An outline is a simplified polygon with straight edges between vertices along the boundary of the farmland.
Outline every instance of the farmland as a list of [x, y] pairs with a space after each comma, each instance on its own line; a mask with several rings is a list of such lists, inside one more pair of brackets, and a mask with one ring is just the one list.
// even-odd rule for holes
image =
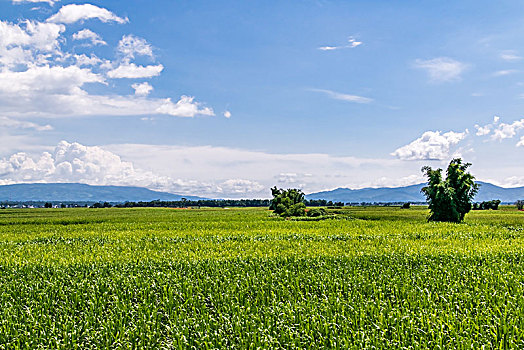
[[330, 219], [318, 221], [294, 221], [271, 217], [265, 209], [66, 209], [0, 210], [0, 348], [204, 348], [462, 348], [524, 348], [524, 213], [507, 206], [497, 211], [480, 211], [467, 214], [464, 224], [426, 223], [427, 210], [418, 206], [410, 209], [372, 208], [332, 209]]

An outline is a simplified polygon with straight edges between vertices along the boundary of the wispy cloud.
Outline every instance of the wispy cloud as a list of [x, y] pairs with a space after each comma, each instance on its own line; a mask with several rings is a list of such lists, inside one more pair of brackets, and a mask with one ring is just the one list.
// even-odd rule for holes
[[2, 127], [12, 129], [14, 128], [19, 129], [33, 129], [37, 131], [46, 131], [53, 130], [53, 127], [50, 125], [42, 125], [27, 121], [25, 121], [13, 119], [6, 117], [0, 117], [0, 127]]
[[56, 2], [61, 1], [59, 0], [12, 0], [13, 5], [14, 4], [29, 3], [47, 3], [52, 6]]
[[310, 89], [310, 91], [318, 92], [323, 93], [329, 96], [330, 98], [345, 101], [357, 103], [369, 103], [373, 101], [373, 99], [366, 97], [361, 96], [342, 93], [336, 92], [331, 90], [323, 89]]
[[519, 72], [518, 70], [514, 69], [510, 69], [508, 70], [500, 70], [493, 73], [493, 76], [497, 77], [502, 76], [504, 76], [514, 74]]
[[518, 61], [523, 59], [524, 58], [516, 54], [516, 52], [512, 50], [507, 50], [505, 51], [504, 51], [498, 56], [502, 59], [506, 61], [513, 62]]
[[461, 75], [469, 65], [447, 57], [439, 57], [433, 59], [425, 60], [417, 59], [414, 64], [414, 68], [422, 69], [426, 70], [432, 82], [447, 82], [459, 80]]
[[351, 48], [355, 48], [363, 44], [363, 42], [359, 41], [358, 41], [353, 37], [352, 36], [348, 38], [348, 44], [339, 46], [322, 46], [317, 49], [324, 51], [329, 51], [343, 49]]

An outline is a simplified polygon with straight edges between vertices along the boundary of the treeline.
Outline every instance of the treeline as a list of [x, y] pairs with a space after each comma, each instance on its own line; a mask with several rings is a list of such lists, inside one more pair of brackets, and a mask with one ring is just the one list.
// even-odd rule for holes
[[[270, 199], [260, 199], [218, 200], [191, 200], [169, 201], [154, 200], [152, 201], [127, 202], [123, 203], [115, 204], [114, 207], [122, 208], [139, 207], [167, 207], [176, 208], [199, 207], [269, 207], [270, 203]], [[111, 204], [108, 203], [94, 203], [100, 205], [97, 207], [103, 207]]]
[[498, 208], [501, 202], [500, 200], [492, 200], [490, 201], [484, 201], [480, 203], [474, 203], [472, 209], [475, 210], [490, 210], [488, 209], [494, 210], [498, 210]]

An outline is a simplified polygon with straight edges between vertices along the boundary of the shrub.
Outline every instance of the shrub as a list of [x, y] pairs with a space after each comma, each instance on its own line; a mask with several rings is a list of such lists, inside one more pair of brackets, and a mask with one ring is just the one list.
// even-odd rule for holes
[[305, 216], [304, 194], [301, 190], [297, 189], [286, 189], [288, 190], [279, 189], [278, 190], [276, 186], [271, 189], [273, 197], [269, 209], [275, 213], [283, 217], [298, 216]]

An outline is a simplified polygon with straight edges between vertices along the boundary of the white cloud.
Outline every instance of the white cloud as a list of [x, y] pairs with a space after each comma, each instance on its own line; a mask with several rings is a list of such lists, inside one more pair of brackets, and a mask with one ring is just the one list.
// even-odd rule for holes
[[31, 99], [41, 93], [63, 94], [76, 93], [80, 87], [87, 83], [104, 83], [105, 81], [103, 77], [92, 72], [91, 70], [74, 66], [63, 67], [59, 66], [51, 67], [46, 65], [44, 66], [34, 66], [24, 71], [3, 71], [0, 75], [0, 101], [3, 100], [6, 104], [5, 98], [24, 98]]
[[85, 146], [78, 143], [70, 143], [62, 140], [55, 148], [53, 152], [44, 152], [35, 157], [23, 152], [19, 152], [0, 160], [0, 184], [25, 183], [84, 183], [94, 185], [122, 185], [148, 187], [152, 189], [189, 194], [198, 193], [204, 195], [222, 196], [226, 197], [233, 196], [246, 197], [253, 193], [262, 191], [265, 187], [256, 181], [236, 178], [206, 182], [182, 179], [159, 175], [135, 167], [131, 162], [125, 161], [116, 154], [96, 146]]
[[347, 45], [337, 46], [322, 46], [317, 49], [324, 51], [329, 51], [342, 49], [351, 48], [355, 48], [363, 44], [362, 43], [361, 41], [357, 41], [354, 37], [350, 36], [348, 39], [348, 43]]
[[248, 180], [242, 179], [230, 179], [222, 182], [218, 185], [218, 189], [219, 193], [223, 193], [227, 195], [238, 195], [245, 196], [246, 194], [257, 193], [265, 189], [265, 187], [259, 183], [255, 181]]
[[481, 136], [488, 135], [491, 131], [491, 125], [481, 126], [480, 126], [477, 124], [474, 126], [477, 131], [476, 134], [477, 136]]
[[511, 50], [505, 50], [507, 51], [503, 51], [500, 55], [500, 58], [506, 61], [508, 61], [512, 62], [522, 60], [522, 57], [517, 55], [515, 51]]
[[519, 71], [514, 69], [510, 69], [508, 70], [500, 70], [493, 73], [493, 76], [498, 77], [500, 76], [504, 76], [514, 74], [519, 72]]
[[232, 115], [230, 111], [226, 110], [225, 112], [224, 110], [223, 116], [226, 118], [231, 118]]
[[467, 65], [461, 62], [445, 57], [437, 58], [426, 60], [417, 59], [414, 64], [415, 68], [423, 69], [427, 71], [431, 81], [436, 82], [447, 82], [459, 80], [461, 75], [467, 67]]
[[481, 126], [477, 124], [474, 126], [477, 131], [476, 134], [478, 136], [484, 136], [490, 134], [493, 128], [493, 127], [497, 125], [500, 119], [498, 116], [494, 116], [493, 118], [493, 122], [490, 124], [486, 124], [488, 125]]
[[440, 131], [425, 131], [422, 136], [409, 144], [399, 148], [390, 154], [402, 160], [444, 160], [450, 157], [451, 153], [451, 147], [457, 144], [465, 138], [468, 133], [467, 129], [465, 132], [460, 133], [451, 131], [442, 134]]
[[54, 5], [54, 3], [59, 1], [61, 0], [12, 0], [13, 5], [14, 4], [29, 3], [47, 3], [52, 6]]
[[[339, 157], [326, 154], [279, 154], [211, 146], [199, 146], [189, 147], [181, 146], [124, 144], [125, 145], [107, 145], [103, 148], [118, 154], [138, 167], [151, 170], [157, 174], [183, 180], [184, 182], [195, 181], [200, 184], [219, 184], [230, 179], [245, 179], [259, 183], [263, 186], [258, 193], [253, 192], [251, 197], [262, 197], [267, 198], [270, 194], [269, 188], [276, 185], [302, 188], [307, 193], [338, 187], [360, 187], [374, 179], [387, 176], [392, 179], [405, 177], [414, 173], [418, 174], [422, 165], [405, 162], [393, 159], [363, 159], [352, 157]], [[245, 197], [240, 194], [231, 197]]]
[[192, 117], [196, 115], [203, 115], [212, 116], [215, 114], [211, 108], [205, 107], [200, 109], [200, 104], [195, 102], [193, 97], [185, 96], [181, 96], [180, 100], [175, 104], [172, 103], [171, 99], [164, 99], [163, 104], [154, 110], [158, 113], [184, 117]]
[[61, 34], [66, 29], [63, 25], [30, 21], [24, 21], [22, 25], [10, 24], [6, 22], [2, 22], [2, 27], [1, 31], [3, 35], [1, 41], [2, 46], [18, 45], [23, 46], [32, 46], [39, 50], [51, 52], [56, 51], [59, 45], [57, 40]]
[[145, 82], [143, 83], [138, 83], [132, 84], [132, 87], [135, 91], [135, 95], [140, 96], [146, 96], [150, 94], [153, 89], [153, 88], [149, 83]]
[[153, 53], [151, 45], [147, 43], [145, 39], [140, 38], [133, 35], [124, 35], [120, 41], [118, 45], [118, 51], [126, 57], [129, 58], [134, 58], [136, 55], [153, 57]]
[[[126, 36], [121, 40], [117, 56], [125, 55], [124, 59], [115, 61], [97, 56], [94, 52], [78, 54], [62, 51], [62, 44], [66, 42], [64, 25], [50, 22], [24, 21], [17, 24], [0, 21], [0, 115], [11, 118], [88, 116], [99, 115], [133, 116], [163, 114], [174, 116], [191, 117], [198, 115], [214, 115], [213, 109], [203, 106], [192, 97], [183, 96], [177, 101], [170, 98], [147, 98], [151, 86], [143, 84], [136, 90], [136, 94], [128, 96], [116, 95], [109, 90], [113, 86], [108, 79], [127, 78], [149, 78], [160, 74], [164, 67], [160, 64], [141, 66], [129, 61], [136, 55], [152, 56], [152, 50], [145, 40], [131, 36]], [[62, 8], [53, 20], [67, 22], [81, 18], [90, 18], [94, 16], [108, 22], [111, 17], [109, 11], [92, 6], [72, 7], [68, 5]], [[85, 39], [95, 43], [101, 39], [97, 34], [89, 30], [82, 30], [72, 35], [76, 39]], [[95, 84], [98, 96], [87, 91], [90, 84]]]
[[37, 131], [46, 131], [53, 130], [53, 127], [50, 125], [42, 125], [27, 121], [12, 119], [5, 117], [0, 117], [0, 127], [8, 128], [13, 129], [11, 128], [33, 129]]
[[107, 72], [107, 76], [111, 78], [149, 78], [157, 76], [162, 72], [164, 68], [162, 64], [156, 65], [142, 66], [138, 66], [133, 63], [124, 63], [119, 66], [111, 71]]
[[428, 181], [420, 174], [416, 174], [418, 175], [413, 174], [399, 178], [393, 178], [385, 176], [372, 181], [364, 187], [401, 187], [413, 185], [422, 183]]
[[520, 139], [520, 140], [516, 145], [516, 147], [524, 147], [524, 137], [523, 135]]
[[107, 43], [96, 33], [88, 29], [84, 29], [74, 34], [73, 34], [72, 38], [74, 39], [72, 40], [88, 40], [94, 45], [107, 45]]
[[373, 101], [373, 99], [365, 97], [360, 96], [341, 93], [329, 90], [323, 89], [310, 89], [310, 91], [319, 92], [326, 94], [330, 97], [334, 99], [351, 102], [360, 103], [369, 103]]
[[524, 129], [524, 119], [519, 120], [512, 122], [514, 123], [508, 124], [504, 123], [500, 123], [497, 128], [493, 130], [493, 135], [491, 136], [492, 140], [500, 140], [509, 138], [513, 138], [516, 134], [516, 133], [522, 129]]
[[56, 14], [48, 18], [47, 22], [69, 24], [90, 19], [98, 19], [105, 23], [110, 22], [114, 22], [122, 24], [128, 22], [128, 19], [119, 17], [107, 9], [90, 4], [70, 4], [62, 7], [60, 9]]
[[80, 54], [82, 55], [76, 55], [72, 56], [74, 57], [76, 61], [76, 65], [80, 67], [85, 66], [95, 66], [102, 63], [103, 61], [99, 58], [96, 55], [92, 54], [88, 56], [84, 54]]

